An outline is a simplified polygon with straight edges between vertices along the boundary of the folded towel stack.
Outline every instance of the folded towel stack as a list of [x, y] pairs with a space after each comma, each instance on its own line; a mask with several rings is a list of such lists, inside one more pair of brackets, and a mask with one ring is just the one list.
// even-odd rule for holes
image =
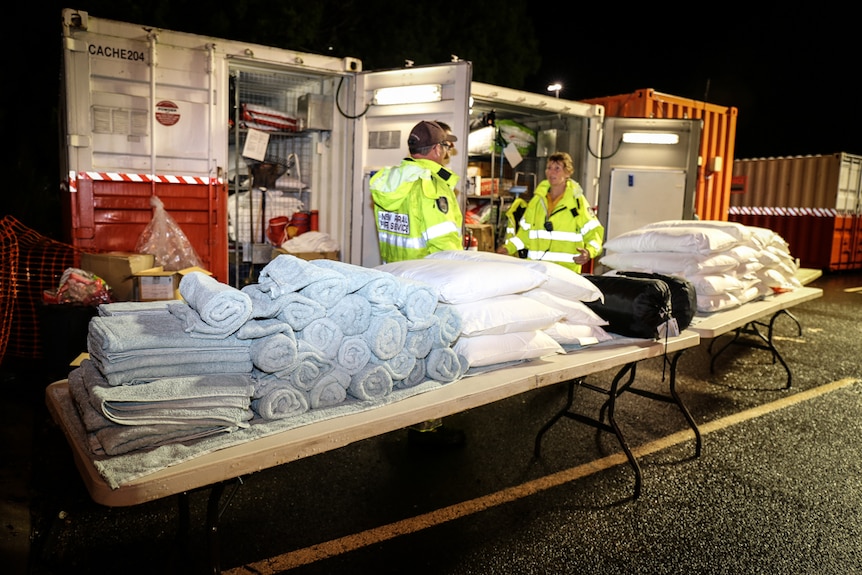
[[386, 272], [329, 260], [308, 261], [282, 254], [261, 270], [259, 282], [235, 290], [198, 271], [184, 276], [179, 289], [184, 301], [154, 302], [126, 302], [103, 305], [89, 327], [88, 341], [89, 361], [75, 372], [75, 398], [92, 434], [93, 447], [109, 455], [239, 430], [258, 422], [296, 417], [312, 409], [325, 408], [349, 401], [376, 402], [390, 394], [393, 389], [411, 387], [430, 379], [444, 384], [461, 378], [466, 368], [451, 347], [460, 334], [460, 317], [454, 307], [438, 303], [437, 288]]
[[69, 376], [69, 388], [87, 432], [91, 450], [98, 454], [116, 455], [175, 442], [186, 441], [247, 427], [254, 414], [250, 406], [254, 385], [250, 374], [214, 375], [187, 377], [167, 377], [146, 385], [130, 386], [112, 386], [102, 375], [95, 363], [85, 359]]
[[163, 377], [175, 377], [214, 374], [250, 374], [252, 369], [249, 340], [241, 340], [232, 335], [219, 339], [194, 337], [186, 331], [182, 320], [171, 313], [157, 313], [148, 311], [143, 313], [124, 313], [116, 315], [96, 316], [90, 322], [88, 333], [88, 352], [110, 385], [142, 384]]

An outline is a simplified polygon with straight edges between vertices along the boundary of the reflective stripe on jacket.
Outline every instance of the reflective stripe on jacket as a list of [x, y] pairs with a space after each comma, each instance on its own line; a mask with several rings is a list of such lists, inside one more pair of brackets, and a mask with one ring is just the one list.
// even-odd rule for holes
[[436, 251], [463, 249], [461, 230], [463, 219], [454, 191], [459, 177], [432, 160], [406, 158], [397, 166], [380, 170], [370, 179], [370, 186], [381, 257], [383, 263], [422, 258]]
[[537, 186], [520, 222], [520, 228], [515, 235], [506, 242], [506, 250], [513, 255], [521, 250], [526, 250], [528, 259], [554, 262], [580, 273], [581, 266], [573, 261], [573, 257], [578, 254], [578, 248], [587, 248], [592, 259], [601, 254], [603, 247], [604, 229], [587, 202], [580, 185], [572, 180], [568, 180], [566, 189], [551, 214], [548, 210], [549, 203], [548, 196], [550, 184], [546, 179]]

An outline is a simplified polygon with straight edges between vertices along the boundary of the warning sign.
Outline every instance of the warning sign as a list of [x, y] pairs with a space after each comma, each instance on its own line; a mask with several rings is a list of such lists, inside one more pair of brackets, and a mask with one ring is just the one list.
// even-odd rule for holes
[[177, 104], [171, 101], [160, 101], [156, 106], [156, 111], [155, 115], [158, 122], [165, 126], [171, 126], [176, 124], [180, 119], [180, 115]]

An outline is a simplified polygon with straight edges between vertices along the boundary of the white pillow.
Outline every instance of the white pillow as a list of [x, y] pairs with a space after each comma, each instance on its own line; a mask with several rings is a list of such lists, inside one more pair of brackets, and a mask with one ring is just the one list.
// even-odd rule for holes
[[697, 294], [697, 311], [706, 313], [718, 311], [735, 307], [740, 305], [739, 299], [735, 296], [726, 292], [725, 294], [707, 295]]
[[603, 256], [600, 261], [604, 265], [612, 269], [623, 271], [639, 271], [672, 275], [691, 275], [701, 273], [721, 273], [735, 268], [739, 265], [739, 261], [727, 253], [719, 253], [704, 255], [673, 252], [612, 252]]
[[568, 322], [584, 325], [608, 325], [608, 322], [598, 315], [583, 302], [579, 300], [561, 297], [550, 291], [542, 287], [538, 287], [523, 293], [523, 296], [534, 299], [546, 305], [559, 310], [566, 314], [564, 319]]
[[757, 242], [758, 245], [764, 248], [771, 244], [776, 235], [775, 232], [767, 228], [752, 226], [747, 226], [752, 234], [752, 239]]
[[714, 229], [718, 229], [734, 237], [740, 241], [746, 241], [750, 239], [753, 234], [752, 230], [742, 223], [729, 221], [717, 220], [664, 220], [666, 221], [652, 222], [641, 226], [642, 229], [669, 227], [700, 227]]
[[755, 262], [759, 261], [759, 257], [760, 251], [746, 244], [741, 244], [731, 248], [724, 253], [733, 257], [742, 263]]
[[787, 291], [787, 290], [801, 287], [801, 282], [794, 276], [789, 276], [781, 272], [780, 269], [770, 268], [765, 268], [755, 273], [761, 282], [775, 291]]
[[512, 361], [533, 359], [556, 354], [564, 354], [565, 352], [558, 342], [540, 330], [529, 332], [516, 332], [505, 334], [494, 335], [462, 336], [453, 344], [452, 349], [467, 360], [470, 367], [479, 367]]
[[577, 344], [582, 346], [593, 345], [600, 342], [612, 340], [614, 338], [600, 326], [592, 325], [579, 325], [563, 321], [555, 324], [543, 332], [547, 334], [560, 344]]
[[467, 250], [445, 250], [432, 253], [426, 256], [425, 259], [437, 259], [486, 262], [503, 263], [526, 266], [539, 271], [544, 271], [544, 267], [531, 260], [524, 259], [494, 252]]
[[555, 263], [523, 259], [517, 257], [491, 252], [464, 250], [450, 250], [431, 253], [424, 259], [441, 259], [483, 262], [508, 263], [536, 270], [547, 276], [547, 282], [541, 286], [554, 292], [562, 297], [577, 299], [583, 301], [603, 300], [603, 294], [592, 282], [570, 269]]
[[691, 281], [695, 288], [695, 293], [699, 295], [718, 295], [728, 293], [736, 295], [744, 291], [745, 287], [741, 281], [735, 277], [726, 274], [722, 275], [708, 275], [698, 275], [687, 278]]
[[383, 264], [374, 268], [394, 275], [424, 282], [438, 289], [440, 302], [452, 304], [468, 303], [502, 295], [520, 293], [541, 285], [546, 281], [546, 275], [528, 267], [488, 261], [472, 261], [426, 258], [416, 260], [408, 260]]
[[738, 243], [737, 239], [722, 230], [705, 227], [699, 228], [695, 226], [672, 226], [661, 228], [640, 228], [623, 233], [605, 242], [604, 246], [607, 251], [614, 252], [672, 252], [708, 254], [729, 249]]
[[532, 331], [549, 327], [564, 317], [565, 312], [523, 295], [514, 294], [493, 297], [477, 302], [453, 305], [461, 317], [461, 334], [470, 336]]
[[556, 263], [535, 261], [533, 263], [543, 266], [548, 280], [542, 287], [558, 296], [575, 299], [582, 301], [604, 301], [604, 296], [599, 288], [585, 277], [570, 269]]

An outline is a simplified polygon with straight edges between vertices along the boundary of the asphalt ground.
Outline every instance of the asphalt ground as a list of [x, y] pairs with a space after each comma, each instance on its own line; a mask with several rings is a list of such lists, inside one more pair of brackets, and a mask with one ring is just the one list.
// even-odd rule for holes
[[[564, 418], [545, 434], [540, 458], [533, 455], [536, 432], [565, 402], [566, 384], [540, 389], [446, 418], [446, 424], [465, 430], [468, 439], [463, 449], [428, 451], [408, 444], [406, 431], [397, 431], [245, 477], [223, 509], [218, 527], [218, 555], [211, 555], [206, 525], [207, 490], [190, 493], [191, 526], [186, 544], [178, 540], [179, 512], [175, 496], [130, 508], [107, 508], [93, 503], [75, 469], [68, 446], [44, 408], [44, 381], [20, 369], [3, 371], [3, 389], [12, 390], [2, 401], [4, 455], [0, 464], [4, 534], [0, 544], [5, 572], [39, 575], [58, 573], [207, 573], [215, 562], [226, 574], [540, 574], [862, 574], [862, 272], [828, 273], [810, 284], [824, 289], [824, 297], [798, 305], [776, 322], [776, 344], [793, 371], [792, 388], [783, 390], [787, 374], [765, 351], [731, 345], [710, 372], [709, 342], [684, 352], [678, 366], [678, 389], [703, 434], [703, 453], [695, 458], [693, 435], [675, 406], [626, 393], [617, 401], [617, 420], [644, 471], [641, 497], [632, 500], [634, 476], [614, 436]], [[658, 391], [666, 389], [667, 367], [657, 358], [638, 365], [638, 386]], [[579, 412], [596, 415], [604, 397], [579, 387], [574, 400]], [[610, 370], [587, 379], [605, 385], [616, 373]]]

